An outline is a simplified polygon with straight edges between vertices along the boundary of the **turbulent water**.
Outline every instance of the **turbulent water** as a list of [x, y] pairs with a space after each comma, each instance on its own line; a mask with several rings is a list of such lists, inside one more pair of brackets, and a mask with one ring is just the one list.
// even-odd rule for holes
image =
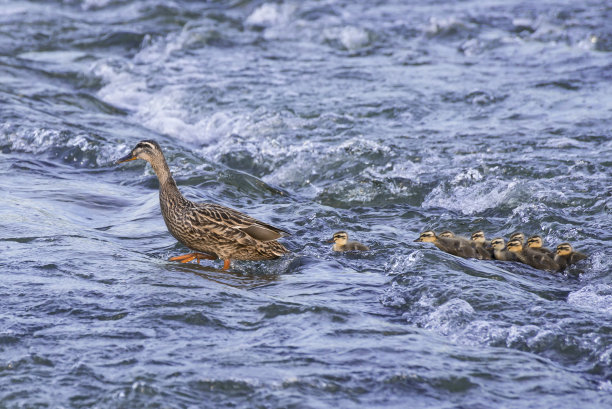
[[[612, 6], [608, 0], [566, 1], [253, 1], [205, 2], [146, 0], [0, 1], [0, 408], [390, 407], [433, 408], [610, 408], [612, 404]], [[219, 261], [202, 261], [201, 265], [169, 262], [168, 257], [189, 252], [168, 233], [160, 213], [157, 178], [146, 162], [112, 163], [144, 138], [160, 142], [180, 189], [188, 198], [230, 206], [293, 233], [282, 241], [293, 253], [273, 262], [235, 262], [227, 273]], [[556, 275], [518, 264], [457, 258], [414, 240], [426, 228], [466, 234], [482, 228], [489, 238], [519, 231], [541, 235], [549, 248], [567, 240], [590, 258]], [[337, 254], [326, 241], [339, 229], [372, 248], [366, 253]]]

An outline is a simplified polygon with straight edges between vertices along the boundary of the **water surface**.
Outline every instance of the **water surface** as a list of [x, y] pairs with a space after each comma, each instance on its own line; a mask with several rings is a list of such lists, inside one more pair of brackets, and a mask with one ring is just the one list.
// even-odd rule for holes
[[[612, 234], [612, 7], [605, 1], [457, 1], [317, 1], [285, 2], [239, 1], [211, 3], [180, 1], [4, 1], [0, 5], [0, 407], [21, 407], [262, 407], [567, 408], [612, 406]], [[156, 176], [145, 162], [112, 163], [144, 138], [160, 142], [179, 186], [188, 198], [231, 206], [293, 233], [284, 242], [293, 254], [271, 262], [235, 262], [230, 272], [220, 271], [221, 262], [183, 265], [166, 259], [188, 251], [170, 236], [160, 215]], [[482, 228], [488, 237], [507, 236], [516, 230], [541, 235], [549, 247], [566, 240], [590, 256], [587, 261], [554, 275], [517, 264], [459, 259], [412, 240], [428, 228], [466, 234]], [[334, 254], [324, 241], [339, 229], [373, 247], [368, 253]]]

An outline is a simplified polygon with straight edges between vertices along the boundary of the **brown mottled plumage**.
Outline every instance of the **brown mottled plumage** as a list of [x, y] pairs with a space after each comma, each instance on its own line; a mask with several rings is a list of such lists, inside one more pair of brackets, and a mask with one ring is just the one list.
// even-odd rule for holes
[[116, 162], [120, 163], [137, 159], [143, 159], [150, 163], [159, 180], [160, 188], [160, 205], [163, 217], [169, 231], [180, 243], [197, 252], [169, 259], [184, 262], [195, 260], [220, 258], [224, 260], [224, 270], [230, 267], [230, 260], [264, 260], [278, 258], [289, 251], [275, 240], [289, 233], [230, 208], [212, 203], [195, 203], [185, 199], [179, 190], [172, 176], [160, 146], [155, 141], [140, 141], [128, 155]]

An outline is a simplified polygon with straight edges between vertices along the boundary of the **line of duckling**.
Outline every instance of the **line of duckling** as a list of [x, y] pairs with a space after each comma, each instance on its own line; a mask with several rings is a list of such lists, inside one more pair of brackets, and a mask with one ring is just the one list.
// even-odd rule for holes
[[561, 271], [570, 265], [587, 258], [587, 255], [574, 250], [570, 243], [565, 242], [558, 245], [555, 252], [545, 247], [544, 248], [542, 239], [538, 234], [528, 238], [525, 246], [525, 235], [520, 232], [513, 233], [506, 245], [503, 238], [499, 237], [492, 239], [489, 243], [485, 238], [485, 233], [481, 230], [473, 233], [470, 238], [458, 236], [450, 231], [445, 231], [437, 236], [433, 230], [422, 232], [416, 242], [430, 242], [443, 251], [456, 256], [466, 258], [475, 258], [485, 260], [496, 260], [521, 262], [537, 269], [551, 271]]
[[[170, 260], [186, 263], [194, 260], [199, 263], [201, 259], [224, 260], [223, 269], [229, 269], [231, 260], [266, 260], [278, 258], [290, 251], [276, 240], [290, 234], [283, 230], [249, 216], [237, 210], [212, 203], [197, 203], [186, 199], [178, 189], [159, 144], [151, 140], [141, 141], [125, 156], [116, 161], [116, 164], [141, 159], [150, 163], [159, 180], [159, 192], [161, 212], [169, 232], [181, 243], [193, 252], [187, 254], [171, 257]], [[417, 241], [431, 242], [444, 251], [461, 257], [472, 258], [520, 261], [540, 269], [558, 271], [588, 256], [574, 251], [569, 243], [563, 243], [558, 246], [555, 253], [542, 247], [542, 239], [538, 236], [531, 237], [524, 248], [524, 235], [520, 233], [514, 234], [506, 247], [502, 238], [493, 239], [488, 245], [482, 230], [473, 234], [471, 240], [456, 236], [451, 232], [444, 232], [438, 236], [432, 230], [421, 234]], [[333, 235], [333, 251], [369, 251], [367, 245], [354, 241], [349, 241], [347, 232], [341, 230]]]

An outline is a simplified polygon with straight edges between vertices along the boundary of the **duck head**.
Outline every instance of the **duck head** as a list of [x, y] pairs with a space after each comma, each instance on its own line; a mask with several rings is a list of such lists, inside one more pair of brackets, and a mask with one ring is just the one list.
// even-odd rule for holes
[[519, 253], [523, 250], [521, 249], [523, 248], [522, 243], [518, 238], [514, 238], [508, 242], [507, 247], [508, 251], [515, 253]]
[[491, 245], [494, 250], [503, 250], [505, 246], [505, 242], [503, 238], [495, 238], [491, 240]]
[[543, 242], [541, 237], [539, 235], [535, 235], [528, 238], [527, 242], [527, 246], [531, 248], [540, 248], [543, 246]]
[[141, 159], [153, 164], [161, 159], [163, 161], [163, 154], [160, 146], [157, 142], [150, 140], [145, 140], [140, 142], [133, 148], [129, 154], [123, 157], [116, 161], [116, 165], [117, 164], [138, 159]]
[[557, 246], [556, 250], [556, 254], [560, 256], [566, 256], [570, 255], [573, 251], [573, 248], [570, 243], [562, 243]]
[[334, 233], [332, 239], [327, 242], [332, 242], [336, 244], [337, 245], [342, 246], [346, 244], [348, 240], [348, 233], [344, 231], [341, 231]]
[[521, 232], [515, 232], [510, 236], [510, 240], [517, 239], [520, 241], [521, 245], [525, 242], [525, 235]]
[[433, 242], [436, 240], [436, 236], [434, 232], [432, 231], [426, 231], [422, 233], [418, 236], [420, 237], [413, 241], [418, 242]]
[[483, 231], [481, 230], [474, 232], [471, 236], [471, 240], [477, 243], [481, 244], [485, 244], [485, 235]]

